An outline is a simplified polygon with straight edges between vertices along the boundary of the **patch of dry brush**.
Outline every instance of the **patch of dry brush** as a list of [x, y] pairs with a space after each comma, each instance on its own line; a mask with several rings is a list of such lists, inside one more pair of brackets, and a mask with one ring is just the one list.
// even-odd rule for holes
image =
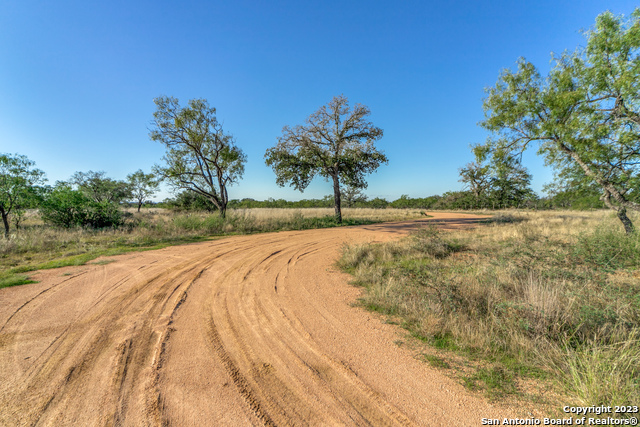
[[640, 275], [637, 269], [640, 264], [640, 235], [626, 236], [613, 216], [607, 212], [504, 212], [494, 216], [490, 223], [471, 231], [440, 232], [435, 229], [425, 229], [400, 242], [345, 247], [340, 265], [354, 274], [357, 283], [367, 288], [362, 305], [397, 319], [415, 336], [439, 348], [490, 362], [491, 368], [484, 368], [465, 380], [469, 386], [478, 385], [497, 396], [516, 389], [517, 377], [560, 378], [565, 392], [580, 405], [637, 405], [640, 395]]

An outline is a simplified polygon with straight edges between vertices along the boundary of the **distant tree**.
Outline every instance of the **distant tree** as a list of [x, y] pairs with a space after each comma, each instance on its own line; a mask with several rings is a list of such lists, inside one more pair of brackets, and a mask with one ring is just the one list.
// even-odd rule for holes
[[501, 208], [520, 207], [525, 200], [529, 201], [537, 198], [530, 186], [532, 176], [515, 156], [501, 151], [492, 153], [486, 150], [484, 146], [477, 146], [473, 148], [476, 160], [459, 169], [460, 179], [464, 186], [475, 199], [467, 208]]
[[383, 209], [388, 207], [389, 206], [389, 202], [385, 199], [383, 198], [377, 197], [373, 199], [372, 199], [367, 202], [367, 204], [370, 208], [379, 209]]
[[393, 208], [403, 209], [414, 208], [415, 203], [415, 199], [410, 198], [408, 194], [403, 194], [397, 199], [393, 201], [388, 205]]
[[167, 149], [164, 159], [164, 166], [156, 166], [154, 169], [160, 177], [167, 179], [174, 188], [190, 190], [204, 196], [217, 207], [221, 216], [225, 217], [229, 199], [227, 188], [242, 177], [247, 156], [236, 146], [232, 136], [224, 132], [216, 117], [216, 108], [210, 107], [205, 99], [191, 99], [186, 107], [180, 107], [177, 98], [163, 96], [154, 99], [157, 109], [154, 115], [153, 128], [150, 133], [150, 138], [165, 145]]
[[168, 205], [179, 210], [183, 210], [204, 211], [213, 212], [217, 210], [217, 206], [212, 203], [210, 199], [199, 193], [189, 190], [183, 190], [177, 194], [174, 198], [167, 200]]
[[554, 58], [554, 67], [544, 79], [532, 64], [523, 59], [518, 62], [516, 71], [504, 70], [495, 87], [491, 88], [484, 102], [485, 120], [482, 125], [497, 136], [488, 140], [484, 147], [488, 151], [518, 153], [535, 144], [548, 163], [559, 169], [579, 167], [587, 178], [599, 186], [605, 204], [616, 213], [628, 234], [635, 229], [627, 214], [628, 209], [640, 211], [637, 195], [640, 190], [640, 63], [640, 9], [636, 9], [627, 21], [606, 11], [597, 17], [595, 28], [587, 33], [586, 48]]
[[10, 229], [9, 217], [13, 211], [24, 209], [29, 202], [31, 196], [34, 188], [46, 181], [43, 171], [34, 168], [35, 162], [29, 160], [26, 156], [17, 154], [0, 154], [0, 215], [2, 219], [5, 231], [5, 237], [8, 237]]
[[355, 207], [359, 203], [364, 203], [367, 201], [367, 197], [362, 191], [362, 189], [351, 186], [343, 186], [341, 189], [341, 194], [344, 201], [346, 207]]
[[576, 165], [573, 167], [568, 167], [554, 173], [554, 180], [543, 187], [543, 191], [548, 194], [548, 201], [551, 207], [578, 209], [601, 209], [606, 207], [602, 199], [602, 192], [597, 183], [587, 177], [584, 173], [581, 168]]
[[475, 196], [477, 207], [480, 207], [482, 199], [491, 186], [491, 179], [489, 165], [487, 164], [483, 164], [478, 161], [474, 161], [459, 169], [459, 173], [460, 177], [459, 181], [463, 183], [465, 188], [466, 188]]
[[383, 130], [374, 126], [365, 119], [371, 114], [368, 107], [357, 103], [351, 111], [347, 97], [336, 96], [328, 105], [322, 107], [306, 119], [306, 125], [293, 127], [285, 126], [276, 146], [268, 149], [265, 155], [266, 164], [272, 167], [276, 175], [276, 184], [283, 186], [288, 183], [296, 189], [303, 191], [317, 174], [333, 181], [335, 217], [338, 223], [342, 223], [341, 206], [341, 184], [360, 189], [366, 188], [365, 174], [373, 172], [382, 164], [387, 162], [387, 157], [375, 148], [374, 143], [383, 136]]
[[23, 221], [25, 219], [27, 210], [39, 208], [49, 187], [47, 186], [32, 186], [25, 189], [19, 202], [13, 210], [11, 215], [13, 224], [16, 229], [20, 229]]
[[73, 184], [88, 197], [98, 203], [104, 202], [118, 204], [132, 197], [131, 188], [126, 182], [115, 180], [108, 177], [104, 171], [95, 172], [91, 170], [87, 172], [77, 172], [72, 175], [70, 182]]
[[158, 190], [159, 186], [159, 182], [153, 173], [145, 174], [141, 169], [127, 176], [127, 182], [133, 198], [138, 205], [137, 211], [140, 212], [141, 207], [147, 199], [153, 196]]
[[445, 192], [437, 201], [434, 206], [434, 208], [439, 209], [468, 209], [474, 206], [475, 200], [474, 196], [471, 192], [467, 191], [453, 191], [449, 192]]
[[504, 157], [498, 156], [494, 156], [489, 166], [492, 176], [490, 180], [490, 196], [493, 203], [499, 208], [520, 207], [522, 203], [526, 200], [536, 196], [530, 186], [532, 176], [516, 157], [508, 156]]

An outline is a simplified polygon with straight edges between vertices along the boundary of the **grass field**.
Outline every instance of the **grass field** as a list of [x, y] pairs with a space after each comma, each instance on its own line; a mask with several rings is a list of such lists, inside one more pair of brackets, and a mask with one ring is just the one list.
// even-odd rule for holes
[[617, 218], [610, 211], [587, 212], [512, 212], [496, 212], [488, 224], [469, 231], [441, 232], [435, 229], [424, 229], [399, 242], [345, 246], [339, 265], [353, 274], [355, 283], [366, 288], [361, 305], [386, 316], [387, 321], [400, 324], [414, 337], [424, 360], [458, 378], [470, 388], [483, 390], [492, 398], [517, 397], [545, 401], [558, 410], [555, 396], [562, 396], [563, 402], [581, 405], [638, 405], [640, 398], [640, 233], [626, 237]]
[[[296, 230], [339, 226], [333, 217], [333, 209], [248, 209], [228, 211], [226, 219], [221, 219], [217, 213], [196, 212], [182, 213], [156, 208], [149, 208], [137, 213], [135, 209], [128, 210], [125, 225], [117, 228], [98, 230], [78, 228], [69, 229], [49, 227], [43, 224], [36, 212], [29, 212], [20, 230], [13, 229], [9, 239], [0, 239], [0, 288], [29, 283], [29, 279], [25, 272], [41, 269], [83, 264], [99, 256], [121, 254], [129, 251], [155, 249], [167, 246], [230, 235], [286, 230]], [[374, 209], [354, 209], [344, 208], [343, 213], [343, 225], [353, 225], [416, 218], [421, 215], [418, 210]]]

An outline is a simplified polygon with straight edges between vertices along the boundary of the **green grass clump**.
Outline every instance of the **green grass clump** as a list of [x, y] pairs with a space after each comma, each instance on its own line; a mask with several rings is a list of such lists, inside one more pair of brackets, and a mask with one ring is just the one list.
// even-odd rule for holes
[[440, 357], [432, 355], [424, 354], [426, 355], [423, 355], [425, 359], [431, 366], [442, 369], [450, 369], [451, 367], [449, 363], [444, 359]]
[[514, 374], [508, 370], [498, 367], [480, 368], [472, 375], [467, 376], [463, 378], [464, 385], [473, 390], [484, 390], [488, 397], [492, 399], [498, 399], [510, 394], [516, 394], [517, 388]]
[[633, 402], [637, 402], [640, 397], [638, 390], [640, 386], [640, 329], [635, 328], [630, 331], [617, 331], [611, 336], [604, 338], [596, 337], [578, 348], [567, 348], [565, 362], [558, 367], [565, 370], [566, 388], [576, 397], [578, 402], [583, 405], [590, 405], [594, 402], [605, 402], [611, 406], [627, 405]]
[[614, 270], [624, 268], [636, 268], [640, 267], [640, 232], [636, 232], [630, 235], [627, 235], [613, 229], [600, 227], [593, 232], [581, 234], [577, 240], [572, 254], [574, 258], [582, 262], [597, 266], [607, 270]]
[[0, 289], [2, 288], [21, 285], [25, 284], [36, 283], [38, 282], [29, 279], [28, 276], [16, 274], [10, 274], [4, 273], [0, 278]]

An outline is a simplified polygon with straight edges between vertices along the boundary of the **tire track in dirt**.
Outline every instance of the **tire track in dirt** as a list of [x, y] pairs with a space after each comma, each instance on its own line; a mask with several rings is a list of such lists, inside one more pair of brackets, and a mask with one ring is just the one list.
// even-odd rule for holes
[[65, 283], [81, 275], [85, 274], [85, 272], [81, 272], [61, 282], [44, 289], [38, 293], [34, 296], [28, 299], [17, 308], [9, 315], [0, 329], [1, 334], [5, 327], [10, 321], [16, 315], [29, 304], [33, 302], [43, 295], [54, 290]]
[[[14, 425], [363, 425], [478, 425], [481, 417], [500, 417], [506, 415], [417, 360], [409, 351], [392, 344], [400, 332], [352, 305], [360, 291], [347, 284], [349, 278], [332, 267], [343, 242], [394, 240], [425, 220], [411, 222], [243, 236], [116, 257], [114, 263], [81, 267], [83, 272], [63, 279], [54, 270], [38, 273], [42, 283], [0, 290], [0, 301], [8, 297], [12, 304], [0, 304], [0, 318], [7, 319], [0, 330], [0, 425]], [[436, 220], [453, 221], [456, 226], [473, 223], [473, 216], [437, 214]]]
[[[77, 391], [89, 389], [88, 384], [93, 382], [97, 370], [101, 370], [97, 377], [104, 377], [102, 395], [94, 396], [99, 401], [108, 402], [118, 395], [120, 400], [132, 391], [130, 378], [138, 376], [154, 345], [153, 339], [162, 323], [162, 313], [166, 311], [168, 302], [178, 288], [184, 285], [184, 280], [171, 290], [172, 284], [182, 275], [197, 277], [210, 262], [201, 260], [195, 263], [186, 263], [156, 275], [116, 296], [105, 299], [105, 293], [99, 293], [94, 303], [81, 312], [56, 334], [41, 354], [33, 358], [33, 363], [17, 377], [15, 382], [3, 384], [0, 405], [8, 406], [10, 402], [21, 402], [16, 420], [20, 424], [32, 425], [41, 421], [40, 414], [51, 412], [58, 413], [44, 421], [52, 423], [72, 419], [77, 409], [74, 400], [87, 400]], [[21, 353], [20, 331], [14, 337], [13, 353]], [[109, 414], [101, 414], [107, 425], [114, 416]], [[105, 375], [105, 366], [113, 365], [110, 374]], [[22, 330], [29, 322], [23, 320], [18, 329]], [[113, 290], [127, 281], [119, 280]], [[111, 402], [111, 407], [122, 407], [119, 403]], [[110, 358], [114, 359], [112, 363], [104, 363]], [[115, 353], [117, 357], [109, 357], [111, 352]], [[24, 313], [19, 317], [25, 317], [29, 313]], [[114, 413], [123, 412], [117, 409]]]

